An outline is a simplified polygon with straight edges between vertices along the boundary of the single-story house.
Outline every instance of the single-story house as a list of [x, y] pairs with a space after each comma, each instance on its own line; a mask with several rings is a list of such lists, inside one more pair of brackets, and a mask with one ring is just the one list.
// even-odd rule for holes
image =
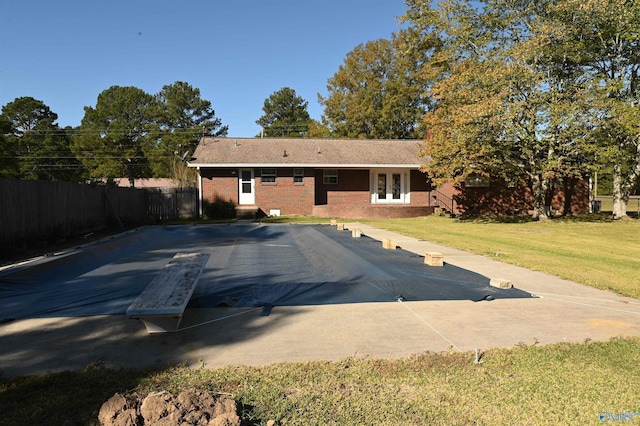
[[[498, 179], [488, 180], [471, 176], [461, 184], [445, 184], [437, 188], [432, 187], [428, 176], [420, 170], [419, 152], [423, 141], [415, 140], [306, 139], [251, 138], [202, 138], [188, 165], [198, 170], [199, 211], [202, 216], [204, 203], [223, 201], [234, 203], [238, 216], [273, 215], [298, 215], [349, 218], [394, 218], [432, 215], [437, 208], [456, 215], [514, 215], [530, 213], [533, 205], [531, 192], [526, 184], [511, 186]], [[556, 183], [547, 201], [552, 214], [589, 212], [589, 184], [583, 180], [565, 179]]]
[[432, 214], [435, 208], [430, 201], [431, 186], [425, 174], [419, 171], [420, 163], [418, 157], [421, 140], [350, 140], [326, 139], [224, 138], [207, 137], [202, 139], [188, 165], [197, 169], [201, 214], [204, 203], [220, 200], [234, 203], [239, 213], [275, 215], [305, 215], [323, 217], [362, 218], [389, 218], [422, 216]]

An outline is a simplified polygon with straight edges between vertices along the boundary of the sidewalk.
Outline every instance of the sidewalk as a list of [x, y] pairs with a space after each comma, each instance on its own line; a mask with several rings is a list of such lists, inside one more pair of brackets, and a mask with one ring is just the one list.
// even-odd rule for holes
[[487, 304], [471, 304], [463, 308], [464, 302], [453, 302], [447, 305], [453, 311], [439, 310], [436, 302], [418, 303], [415, 309], [422, 318], [432, 318], [432, 325], [445, 335], [460, 339], [461, 350], [471, 350], [469, 343], [476, 341], [480, 347], [509, 347], [520, 343], [529, 344], [536, 342], [543, 344], [562, 342], [577, 342], [589, 340], [605, 340], [619, 336], [640, 336], [640, 300], [620, 296], [543, 273], [501, 262], [481, 256], [357, 223], [345, 224], [345, 228], [359, 228], [363, 234], [375, 239], [393, 238], [400, 248], [421, 255], [428, 251], [435, 251], [443, 254], [445, 262], [483, 275], [490, 278], [502, 278], [510, 280], [516, 288], [529, 292], [539, 298], [522, 300], [497, 300]]
[[640, 336], [640, 301], [584, 286], [552, 276], [356, 223], [344, 225], [349, 229], [359, 228], [365, 236], [378, 240], [392, 237], [402, 249], [421, 255], [430, 250], [443, 253], [445, 262], [493, 278], [510, 279], [516, 288], [535, 294], [538, 298], [522, 299], [500, 299], [478, 302], [466, 300], [341, 304], [310, 306], [275, 306], [269, 316], [260, 316], [262, 308], [235, 308], [187, 309], [179, 332], [148, 335], [143, 325], [122, 315], [17, 320], [0, 326], [0, 374], [11, 376], [83, 368], [90, 363], [100, 361], [109, 367], [140, 368], [182, 363], [190, 366], [261, 365], [292, 361], [336, 360], [348, 357], [397, 358], [427, 352], [484, 350], [492, 347], [606, 340], [619, 336]]

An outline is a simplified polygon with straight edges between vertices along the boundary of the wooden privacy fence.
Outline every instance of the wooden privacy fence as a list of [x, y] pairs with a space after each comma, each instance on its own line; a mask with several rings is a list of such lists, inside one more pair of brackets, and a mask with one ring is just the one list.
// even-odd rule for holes
[[35, 243], [59, 240], [67, 237], [80, 235], [114, 226], [121, 228], [143, 224], [147, 219], [147, 195], [144, 190], [124, 188], [84, 185], [66, 182], [37, 181], [6, 179], [0, 179], [0, 254], [14, 252]]
[[188, 218], [193, 218], [197, 216], [197, 194], [197, 188], [193, 187], [185, 188], [169, 188], [147, 189], [147, 210], [148, 216], [161, 221]]

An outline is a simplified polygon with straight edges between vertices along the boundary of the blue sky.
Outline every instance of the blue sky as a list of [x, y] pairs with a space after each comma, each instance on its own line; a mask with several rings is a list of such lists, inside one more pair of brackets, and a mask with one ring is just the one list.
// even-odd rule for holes
[[263, 113], [262, 106], [268, 96], [283, 87], [291, 87], [309, 103], [308, 110], [312, 118], [319, 119], [323, 110], [317, 102], [317, 94], [326, 95], [326, 83], [344, 61], [347, 53], [361, 43], [391, 36], [399, 28], [397, 18], [407, 10], [402, 0], [179, 0], [0, 0], [0, 107], [21, 96], [30, 96], [43, 101], [59, 116], [58, 125], [78, 126], [84, 114], [84, 106], [95, 106], [98, 94], [114, 85], [138, 87], [154, 95], [165, 85], [184, 81], [201, 90], [202, 98], [211, 101], [216, 114], [229, 129], [229, 136], [254, 136], [260, 131], [255, 122]]

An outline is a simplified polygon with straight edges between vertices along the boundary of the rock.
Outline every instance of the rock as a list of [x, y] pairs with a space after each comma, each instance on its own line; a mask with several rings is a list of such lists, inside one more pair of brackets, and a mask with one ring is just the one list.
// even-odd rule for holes
[[118, 426], [133, 426], [138, 424], [138, 415], [135, 408], [131, 407], [129, 401], [124, 397], [118, 394], [116, 394], [106, 402], [102, 406], [99, 412], [98, 419], [101, 425]]
[[169, 393], [157, 393], [155, 394], [151, 394], [144, 398], [140, 407], [140, 413], [144, 420], [145, 424], [158, 424], [162, 420], [169, 418], [175, 421], [173, 424], [177, 424], [178, 408], [174, 401], [174, 398]]
[[217, 416], [209, 422], [209, 426], [240, 426], [241, 423], [239, 418], [236, 413], [224, 413], [224, 414]]
[[[205, 425], [209, 424], [209, 419], [215, 418], [214, 409], [216, 402], [212, 396], [206, 392], [202, 392], [197, 390], [188, 390], [180, 393], [177, 398], [179, 404], [184, 412], [183, 424], [196, 425], [200, 424]], [[234, 410], [236, 407], [234, 401]]]
[[117, 394], [102, 405], [98, 418], [101, 425], [106, 426], [129, 426], [140, 425], [169, 426], [179, 425], [186, 426], [194, 425], [235, 426], [241, 426], [241, 420], [237, 413], [237, 406], [234, 400], [226, 397], [213, 397], [208, 392], [196, 390], [188, 390], [180, 393], [177, 397], [165, 392], [152, 393], [143, 398], [135, 395], [128, 398]]

